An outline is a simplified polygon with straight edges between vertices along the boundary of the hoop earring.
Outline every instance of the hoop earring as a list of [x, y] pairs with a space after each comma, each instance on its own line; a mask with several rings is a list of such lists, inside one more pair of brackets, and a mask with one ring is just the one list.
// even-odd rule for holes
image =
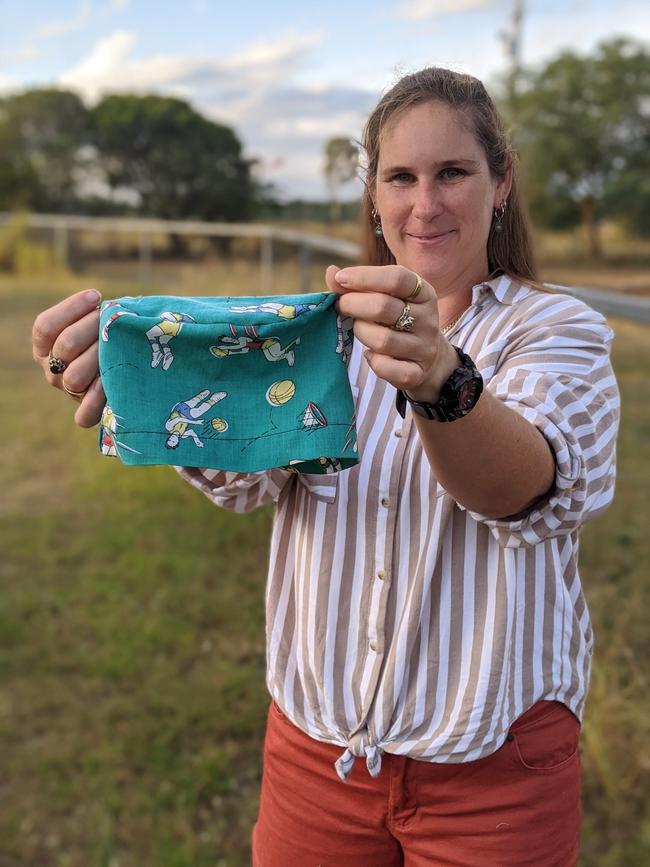
[[377, 238], [383, 237], [383, 230], [380, 222], [380, 218], [376, 208], [373, 208], [371, 215], [374, 221], [374, 233]]
[[494, 225], [494, 231], [500, 234], [503, 230], [503, 221], [506, 209], [507, 202], [508, 201], [504, 200], [499, 207], [494, 209], [493, 214], [495, 222]]

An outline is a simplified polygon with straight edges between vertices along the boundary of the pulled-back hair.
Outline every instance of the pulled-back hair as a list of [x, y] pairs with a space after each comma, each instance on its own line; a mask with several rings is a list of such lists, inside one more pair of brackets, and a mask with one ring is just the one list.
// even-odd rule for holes
[[488, 267], [490, 275], [502, 271], [523, 281], [536, 282], [536, 271], [530, 227], [526, 210], [521, 198], [515, 153], [509, 142], [502, 119], [482, 82], [472, 76], [437, 67], [429, 67], [403, 77], [381, 99], [369, 117], [364, 130], [363, 141], [367, 164], [361, 214], [363, 235], [364, 260], [366, 264], [382, 265], [395, 263], [395, 259], [382, 236], [377, 237], [374, 231], [373, 204], [370, 192], [376, 182], [382, 136], [390, 125], [405, 111], [419, 104], [436, 101], [443, 103], [462, 113], [483, 150], [492, 176], [501, 180], [512, 166], [512, 185], [502, 223], [502, 232], [495, 232], [493, 223], [487, 242]]

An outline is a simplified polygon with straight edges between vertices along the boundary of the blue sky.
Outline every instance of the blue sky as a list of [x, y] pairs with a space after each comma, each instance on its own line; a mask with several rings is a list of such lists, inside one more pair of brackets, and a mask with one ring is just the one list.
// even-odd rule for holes
[[[122, 91], [170, 93], [190, 100], [203, 114], [235, 127], [248, 156], [259, 158], [259, 173], [284, 196], [325, 197], [322, 168], [324, 142], [333, 135], [360, 136], [364, 118], [382, 91], [402, 73], [435, 63], [480, 76], [489, 85], [506, 67], [500, 33], [507, 28], [514, 0], [330, 0], [313, 3], [280, 0], [224, 2], [217, 0], [186, 0], [182, 3], [145, 0], [37, 0], [0, 2], [0, 91], [12, 91], [26, 86], [55, 85], [73, 88], [90, 104], [104, 93]], [[603, 38], [627, 34], [650, 43], [650, 4], [645, 0], [524, 0], [523, 60], [536, 64], [567, 48], [587, 52]], [[356, 194], [354, 183], [347, 188], [350, 198]]]

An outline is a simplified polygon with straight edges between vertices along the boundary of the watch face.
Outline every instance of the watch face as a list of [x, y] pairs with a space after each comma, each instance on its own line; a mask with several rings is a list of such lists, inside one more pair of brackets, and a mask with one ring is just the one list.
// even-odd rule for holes
[[398, 389], [396, 405], [398, 411], [403, 418], [407, 399], [416, 414], [429, 419], [439, 421], [453, 421], [467, 415], [476, 404], [483, 390], [483, 379], [470, 357], [465, 355], [459, 348], [455, 347], [462, 365], [454, 371], [441, 388], [439, 399], [436, 403], [420, 402], [412, 400], [402, 391]]
[[477, 380], [473, 378], [461, 385], [457, 393], [458, 408], [461, 413], [467, 411], [473, 407], [476, 401], [479, 384]]

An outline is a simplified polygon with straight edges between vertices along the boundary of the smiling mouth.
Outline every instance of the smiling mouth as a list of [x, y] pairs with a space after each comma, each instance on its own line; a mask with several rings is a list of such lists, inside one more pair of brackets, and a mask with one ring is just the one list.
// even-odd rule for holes
[[428, 241], [439, 239], [449, 234], [455, 230], [448, 230], [443, 232], [432, 234], [425, 234], [405, 233], [414, 239]]

